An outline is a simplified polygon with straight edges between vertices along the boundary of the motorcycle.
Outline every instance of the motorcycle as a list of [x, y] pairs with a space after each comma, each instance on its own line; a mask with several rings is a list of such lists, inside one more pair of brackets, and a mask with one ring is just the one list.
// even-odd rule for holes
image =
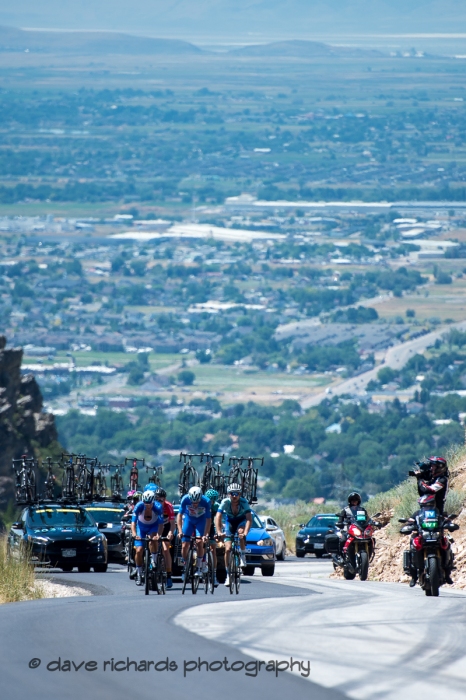
[[440, 588], [445, 582], [445, 571], [452, 568], [453, 560], [450, 544], [453, 540], [444, 534], [445, 530], [452, 532], [459, 529], [459, 525], [452, 522], [458, 515], [442, 515], [435, 506], [435, 500], [433, 496], [423, 496], [418, 501], [421, 510], [409, 519], [403, 518], [398, 521], [406, 525], [400, 529], [400, 534], [413, 535], [410, 545], [410, 549], [403, 552], [403, 568], [406, 574], [417, 579], [426, 596], [438, 597]]
[[[375, 529], [383, 526], [372, 519], [367, 519], [365, 512], [360, 510], [349, 524], [347, 533], [338, 527], [336, 531], [329, 530], [325, 540], [325, 550], [331, 555], [335, 571], [338, 567], [342, 567], [345, 580], [353, 580], [358, 574], [361, 581], [368, 580], [369, 564], [375, 554], [375, 539], [373, 535]], [[378, 517], [381, 513], [377, 513], [374, 517]]]

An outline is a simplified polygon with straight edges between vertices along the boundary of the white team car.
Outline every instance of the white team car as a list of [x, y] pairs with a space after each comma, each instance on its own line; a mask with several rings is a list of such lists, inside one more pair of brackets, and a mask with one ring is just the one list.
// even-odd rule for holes
[[285, 535], [283, 531], [272, 517], [268, 515], [260, 516], [260, 518], [265, 528], [275, 542], [277, 560], [282, 561], [285, 559], [286, 553], [286, 546]]

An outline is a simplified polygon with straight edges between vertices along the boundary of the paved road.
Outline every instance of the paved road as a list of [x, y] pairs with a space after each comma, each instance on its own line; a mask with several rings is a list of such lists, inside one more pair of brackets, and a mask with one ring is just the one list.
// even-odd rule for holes
[[[393, 369], [401, 369], [411, 357], [418, 353], [422, 353], [426, 348], [430, 346], [447, 331], [453, 328], [463, 331], [466, 330], [466, 321], [461, 322], [444, 327], [415, 339], [393, 346], [386, 351], [383, 367], [390, 367]], [[339, 383], [332, 386], [329, 392], [325, 391], [303, 399], [300, 402], [302, 408], [306, 409], [317, 405], [326, 398], [344, 394], [363, 394], [370, 380], [377, 379], [377, 374], [381, 367], [379, 366], [375, 368], [350, 379], [344, 380]]]
[[[310, 689], [313, 700], [344, 700], [344, 693], [321, 687], [298, 675], [256, 668], [256, 661], [233, 646], [203, 638], [196, 634], [203, 621], [185, 629], [172, 621], [183, 611], [200, 605], [207, 610], [216, 601], [229, 601], [232, 597], [224, 586], [219, 587], [214, 596], [201, 593], [182, 596], [179, 583], [163, 597], [153, 594], [147, 596], [128, 579], [123, 567], [111, 566], [107, 574], [57, 574], [57, 580], [93, 587], [96, 596], [36, 601], [0, 606], [0, 646], [2, 674], [0, 696], [3, 700], [17, 700], [19, 695], [37, 700], [63, 700], [139, 698], [143, 700], [162, 697], [166, 700], [204, 700], [209, 697], [220, 697], [226, 700], [255, 700], [258, 696], [273, 700], [281, 700], [285, 697], [308, 697]], [[240, 595], [235, 601], [238, 611], [248, 602], [259, 603], [269, 598], [296, 601], [316, 594], [298, 587], [271, 585], [258, 576], [243, 579]], [[60, 659], [64, 669], [64, 662], [96, 662], [96, 671], [82, 667], [77, 670], [47, 670], [47, 664]], [[160, 670], [126, 669], [127, 659], [137, 661], [161, 661]], [[199, 661], [236, 663], [235, 670], [194, 669]], [[163, 663], [166, 658], [178, 665], [176, 670], [163, 671]], [[37, 669], [27, 667], [31, 659], [42, 659]], [[111, 659], [123, 662], [112, 671]], [[191, 662], [186, 673], [184, 677], [184, 661]]]

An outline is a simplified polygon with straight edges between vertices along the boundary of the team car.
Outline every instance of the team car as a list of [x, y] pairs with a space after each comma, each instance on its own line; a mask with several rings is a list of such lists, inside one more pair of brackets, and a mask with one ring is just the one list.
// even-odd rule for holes
[[95, 572], [105, 572], [107, 568], [107, 539], [99, 530], [95, 519], [80, 505], [46, 504], [30, 505], [24, 508], [18, 520], [12, 525], [8, 537], [8, 551], [13, 556], [22, 556], [27, 551], [32, 564], [59, 568], [68, 573], [76, 566], [80, 572], [89, 572], [92, 566]]
[[94, 502], [83, 506], [86, 511], [91, 514], [94, 519], [99, 525], [99, 530], [106, 536], [108, 551], [108, 562], [124, 563], [125, 557], [125, 547], [122, 535], [122, 518], [124, 514], [124, 509], [122, 503], [117, 501], [102, 501], [100, 502]]
[[325, 541], [325, 536], [330, 528], [335, 531], [335, 525], [339, 517], [331, 513], [315, 514], [306, 524], [301, 524], [296, 537], [296, 556], [301, 559], [308, 553], [314, 553], [317, 558], [321, 558], [326, 552], [324, 547]]
[[269, 534], [275, 542], [277, 560], [281, 561], [285, 560], [286, 554], [286, 544], [285, 535], [283, 531], [274, 519], [274, 518], [268, 515], [260, 516], [261, 521]]

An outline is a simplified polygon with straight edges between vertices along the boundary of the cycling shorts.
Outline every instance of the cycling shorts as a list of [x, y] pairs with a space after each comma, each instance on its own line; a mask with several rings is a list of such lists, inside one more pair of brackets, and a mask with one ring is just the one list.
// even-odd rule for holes
[[203, 537], [205, 530], [205, 526], [207, 518], [203, 517], [194, 519], [190, 519], [189, 517], [185, 516], [183, 520], [182, 535], [182, 541], [185, 542], [189, 541], [191, 536], [195, 534], [198, 537]]
[[138, 521], [136, 525], [136, 537], [134, 541], [134, 546], [139, 547], [144, 546], [144, 541], [147, 535], [154, 534], [158, 534], [159, 524], [159, 520], [147, 526], [144, 526]]
[[246, 520], [243, 515], [239, 518], [234, 519], [232, 518], [227, 518], [225, 524], [225, 534], [226, 536], [225, 541], [230, 542], [233, 540], [234, 536], [239, 528], [244, 528], [246, 525]]

